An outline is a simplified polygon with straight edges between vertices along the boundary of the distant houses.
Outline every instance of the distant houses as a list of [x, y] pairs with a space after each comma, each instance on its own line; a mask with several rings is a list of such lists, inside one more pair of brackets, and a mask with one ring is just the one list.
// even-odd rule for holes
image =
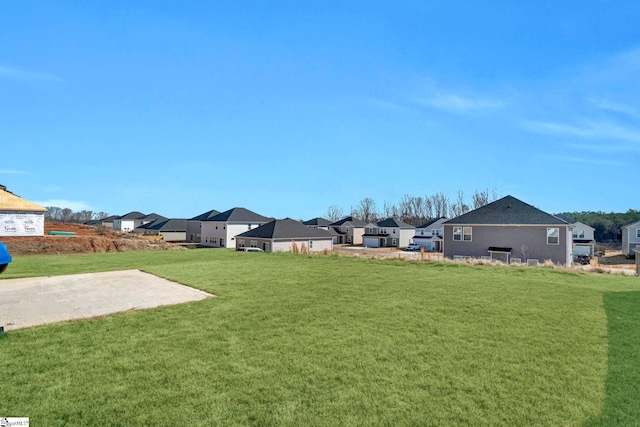
[[274, 220], [253, 229], [237, 235], [235, 244], [237, 250], [247, 247], [259, 248], [266, 252], [320, 252], [333, 250], [333, 237], [327, 230], [307, 226], [299, 221], [288, 219]]
[[212, 247], [225, 248], [229, 247], [236, 248], [235, 238], [237, 235], [250, 230], [273, 220], [273, 218], [268, 218], [247, 209], [240, 207], [236, 207], [213, 216], [207, 219], [201, 220], [201, 245]]
[[622, 235], [622, 253], [627, 257], [637, 257], [636, 252], [634, 252], [634, 249], [640, 249], [640, 221], [638, 221], [621, 227]]
[[443, 223], [447, 221], [446, 217], [439, 217], [422, 224], [415, 228], [415, 234], [413, 237], [412, 241], [429, 251], [438, 252], [442, 252], [443, 246], [443, 236], [444, 232]]
[[369, 224], [365, 225], [365, 232], [362, 237], [364, 246], [369, 247], [406, 247], [409, 243], [415, 232], [415, 227], [400, 220], [395, 218], [388, 218], [373, 224]]

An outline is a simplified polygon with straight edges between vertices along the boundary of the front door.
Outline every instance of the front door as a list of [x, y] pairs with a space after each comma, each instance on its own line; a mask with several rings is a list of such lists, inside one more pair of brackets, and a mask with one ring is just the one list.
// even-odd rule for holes
[[263, 242], [262, 246], [263, 251], [268, 252], [269, 250], [269, 243], [267, 242]]
[[225, 247], [224, 244], [224, 238], [220, 238], [220, 247]]

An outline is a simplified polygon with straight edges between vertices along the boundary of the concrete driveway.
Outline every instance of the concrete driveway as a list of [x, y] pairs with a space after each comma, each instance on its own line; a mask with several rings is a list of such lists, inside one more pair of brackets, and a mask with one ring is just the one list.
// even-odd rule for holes
[[136, 309], [143, 309], [204, 299], [214, 295], [136, 270], [121, 271], [47, 277], [0, 280], [0, 326], [4, 326], [6, 330], [16, 329], [69, 320], [88, 318]]

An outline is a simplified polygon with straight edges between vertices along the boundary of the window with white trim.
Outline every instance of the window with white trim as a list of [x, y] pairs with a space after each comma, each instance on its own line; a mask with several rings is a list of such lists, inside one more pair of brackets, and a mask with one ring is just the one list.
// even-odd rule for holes
[[250, 240], [250, 247], [257, 247], [257, 241], [255, 240]]
[[240, 247], [244, 247], [245, 245], [245, 240], [243, 239], [238, 239], [238, 246]]
[[472, 227], [464, 227], [463, 230], [463, 241], [472, 241]]
[[397, 240], [396, 239], [392, 239], [392, 243], [391, 241], [392, 246], [395, 246], [397, 244]]
[[550, 245], [559, 245], [559, 228], [547, 228], [547, 244]]
[[312, 249], [313, 247], [313, 241], [310, 240], [309, 243], [309, 249]]
[[640, 228], [636, 229], [636, 237], [639, 238], [640, 238]]
[[453, 240], [456, 241], [462, 241], [462, 234], [463, 232], [462, 227], [453, 227]]
[[424, 230], [420, 230], [420, 234], [423, 235], [424, 235]]
[[574, 230], [573, 233], [573, 238], [585, 239], [585, 231], [583, 230]]

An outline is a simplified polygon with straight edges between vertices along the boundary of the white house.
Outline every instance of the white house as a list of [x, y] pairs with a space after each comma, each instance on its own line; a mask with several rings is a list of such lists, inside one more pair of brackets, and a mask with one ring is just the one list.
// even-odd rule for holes
[[363, 236], [365, 232], [364, 229], [366, 222], [356, 218], [349, 216], [333, 223], [329, 224], [329, 228], [333, 230], [336, 234], [334, 240], [335, 243], [357, 245], [363, 244]]
[[630, 224], [626, 225], [621, 228], [622, 232], [622, 251], [624, 255], [630, 258], [635, 255], [633, 249], [636, 248], [640, 249], [640, 221]]
[[201, 220], [201, 245], [205, 246], [221, 248], [236, 247], [235, 239], [237, 235], [253, 229], [273, 220], [241, 207], [236, 207], [206, 219]]
[[316, 252], [329, 251], [333, 250], [333, 236], [326, 230], [307, 226], [300, 222], [288, 218], [281, 220], [273, 220], [254, 229], [247, 231], [236, 236], [236, 249], [247, 247], [255, 247], [260, 248], [266, 252], [295, 252], [297, 250], [303, 252]]
[[363, 245], [369, 247], [406, 247], [409, 243], [415, 232], [415, 227], [398, 219], [392, 218], [388, 218], [373, 224], [365, 224], [365, 232], [363, 236]]
[[137, 211], [133, 211], [128, 213], [113, 220], [113, 229], [124, 232], [133, 232], [134, 229], [144, 224], [144, 220], [143, 220], [146, 215]]
[[580, 254], [585, 254], [591, 257], [594, 257], [595, 247], [595, 228], [578, 221], [571, 217], [561, 214], [554, 215], [572, 225], [573, 254], [574, 258]]
[[412, 242], [418, 244], [423, 247], [428, 251], [442, 252], [443, 248], [443, 236], [444, 228], [443, 223], [448, 220], [446, 217], [440, 217], [427, 222], [415, 228], [415, 234], [412, 239]]

